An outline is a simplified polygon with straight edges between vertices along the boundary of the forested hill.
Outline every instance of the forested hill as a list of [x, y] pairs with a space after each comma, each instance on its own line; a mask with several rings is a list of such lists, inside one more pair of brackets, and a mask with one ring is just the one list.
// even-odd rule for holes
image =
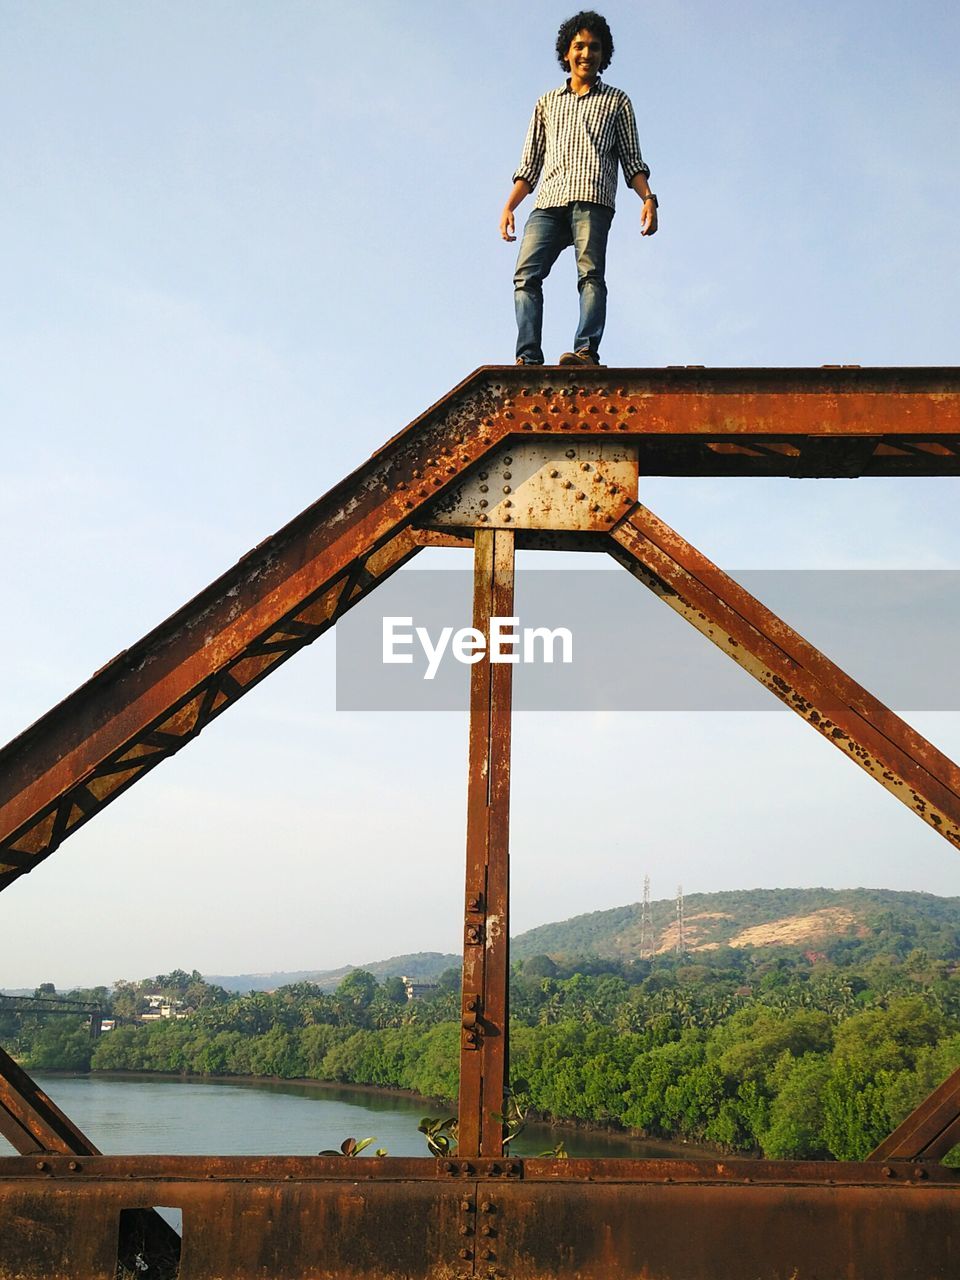
[[[711, 894], [691, 894], [684, 899], [684, 950], [689, 953], [716, 951], [725, 948], [787, 948], [800, 952], [829, 952], [832, 958], [865, 961], [880, 953], [901, 956], [920, 946], [936, 959], [960, 959], [960, 900], [921, 893], [866, 889], [839, 890], [809, 889], [736, 890]], [[640, 959], [642, 938], [642, 905], [638, 903], [582, 915], [565, 921], [543, 925], [513, 938], [510, 951], [515, 960], [543, 954], [560, 960], [587, 955], [622, 960]], [[676, 952], [678, 940], [677, 904], [673, 898], [651, 902], [649, 931], [643, 950], [644, 956]]]
[[[758, 948], [827, 954], [835, 961], [862, 962], [881, 954], [904, 957], [915, 947], [922, 947], [935, 959], [960, 959], [960, 898], [878, 889], [812, 889], [753, 889], [689, 895], [684, 898], [684, 950], [689, 953]], [[511, 957], [516, 960], [544, 954], [564, 962], [583, 955], [626, 961], [641, 958], [641, 903], [635, 903], [540, 926], [512, 938]], [[459, 967], [460, 957], [449, 953], [418, 952], [336, 969], [235, 975], [205, 975], [208, 982], [234, 992], [268, 991], [305, 980], [331, 992], [357, 966], [381, 980], [406, 974], [419, 981], [434, 982], [447, 968]], [[678, 934], [676, 900], [671, 898], [652, 901], [649, 934], [643, 945], [643, 956], [674, 954], [677, 950]]]

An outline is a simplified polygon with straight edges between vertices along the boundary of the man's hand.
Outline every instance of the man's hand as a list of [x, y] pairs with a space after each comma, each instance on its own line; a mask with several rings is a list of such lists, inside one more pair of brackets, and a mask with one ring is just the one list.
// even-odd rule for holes
[[641, 235], [646, 236], [655, 234], [658, 228], [658, 213], [656, 205], [653, 200], [645, 200], [643, 206], [641, 220]]
[[653, 197], [645, 174], [641, 172], [634, 176], [629, 184], [643, 202], [641, 218], [641, 235], [646, 236], [655, 234], [658, 228], [657, 202], [655, 197]]
[[532, 187], [525, 179], [517, 178], [509, 196], [500, 218], [499, 226], [501, 237], [504, 241], [511, 242], [516, 241], [514, 211], [523, 200], [530, 194]]

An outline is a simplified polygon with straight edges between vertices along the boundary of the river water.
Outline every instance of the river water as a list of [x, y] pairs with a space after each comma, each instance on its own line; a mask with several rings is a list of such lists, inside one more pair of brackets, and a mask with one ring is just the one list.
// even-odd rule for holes
[[[163, 1078], [49, 1075], [37, 1072], [34, 1079], [100, 1150], [108, 1154], [270, 1154], [313, 1155], [324, 1149], [337, 1149], [346, 1137], [377, 1139], [368, 1150], [383, 1147], [394, 1156], [429, 1155], [424, 1138], [416, 1129], [423, 1115], [450, 1115], [444, 1105], [405, 1096], [304, 1082], [197, 1080]], [[516, 1155], [533, 1155], [553, 1148], [561, 1139], [571, 1157], [645, 1157], [707, 1154], [680, 1144], [645, 1142], [586, 1130], [560, 1129], [530, 1124], [510, 1147]], [[0, 1136], [0, 1155], [12, 1152]]]

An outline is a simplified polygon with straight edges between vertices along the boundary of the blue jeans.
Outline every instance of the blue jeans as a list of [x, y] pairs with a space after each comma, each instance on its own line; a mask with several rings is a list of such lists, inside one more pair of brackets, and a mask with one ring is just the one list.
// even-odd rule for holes
[[528, 363], [543, 364], [542, 337], [543, 303], [542, 284], [560, 253], [571, 244], [575, 247], [580, 301], [579, 322], [573, 345], [573, 351], [588, 349], [596, 358], [604, 328], [606, 311], [605, 263], [607, 240], [614, 210], [604, 205], [585, 201], [575, 201], [565, 206], [552, 208], [535, 208], [527, 219], [520, 247], [514, 281], [518, 336], [516, 356]]

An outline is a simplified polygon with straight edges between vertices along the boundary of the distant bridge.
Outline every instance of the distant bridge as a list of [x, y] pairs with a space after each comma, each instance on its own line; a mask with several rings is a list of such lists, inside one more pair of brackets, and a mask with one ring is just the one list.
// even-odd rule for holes
[[[960, 769], [638, 501], [640, 475], [957, 476], [960, 472], [960, 370], [835, 367], [819, 369], [480, 369], [327, 494], [0, 751], [0, 889], [40, 866], [70, 834], [189, 741], [284, 661], [309, 644], [425, 546], [472, 547], [475, 567], [474, 626], [489, 636], [489, 618], [512, 616], [516, 548], [606, 552], [948, 841], [960, 848]], [[512, 667], [483, 660], [471, 670], [458, 1152], [450, 1158], [104, 1156], [0, 1050], [0, 1127], [21, 1154], [0, 1161], [0, 1280], [106, 1280], [130, 1272], [150, 1277], [423, 1280], [499, 1276], [517, 1280], [829, 1280], [955, 1280], [960, 1273], [960, 1173], [938, 1163], [960, 1140], [960, 1071], [939, 1087], [865, 1162], [516, 1159], [504, 1154], [502, 1115], [507, 1064], [508, 880]], [[183, 1243], [152, 1210], [158, 1204], [184, 1209]], [[270, 866], [259, 868], [268, 893]]]
[[59, 997], [29, 997], [0, 994], [0, 1013], [7, 1012], [33, 1014], [38, 1016], [55, 1015], [89, 1015], [91, 1036], [95, 1038], [102, 1034], [103, 1008], [99, 1002], [85, 1001]]

